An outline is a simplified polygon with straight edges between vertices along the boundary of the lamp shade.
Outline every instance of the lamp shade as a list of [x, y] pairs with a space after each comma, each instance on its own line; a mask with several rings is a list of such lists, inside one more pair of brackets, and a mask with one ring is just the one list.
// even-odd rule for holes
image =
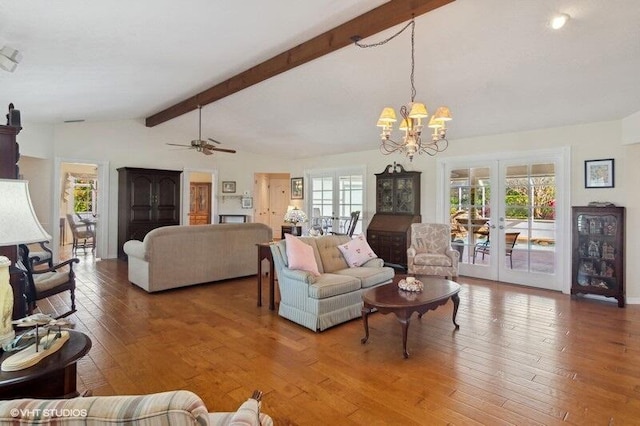
[[409, 118], [425, 118], [429, 115], [428, 114], [425, 104], [416, 102], [412, 106], [409, 114]]
[[0, 211], [0, 246], [6, 246], [31, 243], [50, 240], [51, 236], [45, 231], [38, 220], [31, 201], [28, 190], [28, 181], [7, 179], [0, 179], [0, 196], [2, 200], [2, 208]]
[[451, 112], [450, 112], [449, 108], [445, 106], [442, 106], [437, 109], [435, 114], [434, 115], [436, 120], [444, 121], [448, 121], [452, 120]]
[[389, 107], [385, 107], [382, 112], [380, 116], [378, 121], [381, 122], [395, 122], [397, 121], [395, 112], [393, 108]]
[[443, 125], [442, 121], [438, 120], [435, 116], [432, 116], [428, 124], [428, 127], [431, 128], [438, 129], [443, 127]]

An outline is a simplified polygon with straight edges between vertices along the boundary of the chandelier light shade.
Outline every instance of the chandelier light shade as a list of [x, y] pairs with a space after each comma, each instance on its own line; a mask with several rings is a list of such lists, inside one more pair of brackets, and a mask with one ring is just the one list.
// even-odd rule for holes
[[429, 138], [422, 138], [422, 131], [424, 123], [429, 116], [427, 108], [424, 103], [414, 101], [416, 93], [414, 81], [415, 59], [415, 22], [413, 18], [405, 27], [387, 39], [377, 43], [369, 44], [359, 43], [360, 38], [356, 36], [353, 39], [356, 45], [363, 48], [374, 47], [384, 44], [396, 37], [409, 27], [411, 27], [411, 72], [410, 76], [411, 92], [410, 104], [400, 107], [399, 112], [402, 118], [398, 128], [401, 133], [401, 139], [395, 140], [391, 137], [393, 130], [394, 123], [397, 122], [395, 110], [391, 107], [385, 107], [378, 119], [377, 126], [381, 128], [380, 136], [382, 141], [380, 147], [382, 153], [386, 155], [397, 152], [403, 153], [412, 161], [414, 155], [425, 153], [432, 156], [445, 150], [448, 146], [446, 135], [447, 129], [446, 122], [452, 119], [451, 113], [448, 107], [444, 106], [437, 108], [436, 113], [432, 115], [427, 124], [433, 131]]

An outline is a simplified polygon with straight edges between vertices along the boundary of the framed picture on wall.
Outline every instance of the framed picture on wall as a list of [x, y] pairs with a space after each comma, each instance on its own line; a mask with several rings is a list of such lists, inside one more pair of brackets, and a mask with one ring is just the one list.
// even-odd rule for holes
[[600, 159], [598, 160], [589, 160], [585, 161], [585, 188], [614, 188], [614, 159]]
[[222, 193], [235, 193], [236, 191], [236, 182], [234, 181], [223, 181], [222, 184]]
[[297, 177], [295, 178], [291, 178], [291, 199], [303, 199], [303, 178], [301, 177]]

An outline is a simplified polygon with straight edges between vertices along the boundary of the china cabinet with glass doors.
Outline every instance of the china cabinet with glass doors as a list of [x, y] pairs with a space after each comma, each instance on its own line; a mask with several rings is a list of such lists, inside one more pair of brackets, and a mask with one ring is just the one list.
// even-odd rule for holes
[[619, 307], [624, 307], [625, 303], [624, 280], [625, 228], [625, 207], [588, 207], [572, 207], [572, 213], [573, 253], [571, 294], [593, 294], [617, 299]]

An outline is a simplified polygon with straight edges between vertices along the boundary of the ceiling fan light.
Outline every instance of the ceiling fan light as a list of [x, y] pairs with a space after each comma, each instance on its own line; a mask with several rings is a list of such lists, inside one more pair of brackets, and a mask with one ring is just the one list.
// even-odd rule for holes
[[448, 121], [452, 120], [451, 112], [450, 112], [449, 108], [445, 106], [440, 106], [442, 107], [438, 107], [434, 116], [436, 120], [444, 121]]
[[409, 114], [409, 118], [417, 119], [418, 118], [425, 118], [429, 115], [428, 114], [425, 104], [421, 103], [413, 103]]
[[389, 107], [385, 107], [380, 115], [379, 119], [377, 120], [380, 122], [385, 122], [389, 123], [397, 121], [395, 112], [393, 108]]

